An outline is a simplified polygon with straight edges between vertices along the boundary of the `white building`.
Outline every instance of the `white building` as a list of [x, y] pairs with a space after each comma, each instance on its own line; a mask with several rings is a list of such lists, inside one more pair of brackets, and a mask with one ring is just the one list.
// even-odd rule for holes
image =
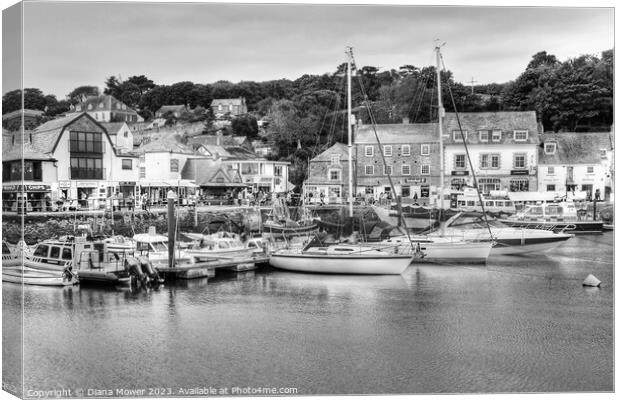
[[539, 149], [538, 192], [555, 192], [560, 196], [577, 194], [577, 197], [588, 197], [595, 198], [597, 194], [600, 200], [612, 200], [613, 164], [613, 135], [608, 132], [590, 132], [586, 133], [576, 132], [567, 132], [563, 133], [545, 133], [540, 136], [541, 145]]
[[[459, 119], [465, 140], [481, 192], [488, 193], [492, 190], [503, 190], [511, 192], [530, 191], [537, 191], [537, 170], [539, 137], [535, 111], [505, 112], [459, 113]], [[473, 186], [472, 169], [469, 163], [457, 119], [455, 113], [446, 113], [443, 133], [445, 149], [444, 158], [445, 186], [454, 190], [460, 190], [463, 185]]]
[[83, 113], [49, 121], [33, 130], [25, 140], [30, 141], [34, 149], [39, 152], [50, 156], [56, 160], [56, 179], [50, 183], [52, 197], [57, 197], [61, 191], [65, 198], [79, 199], [88, 198], [103, 199], [114, 193], [134, 193], [138, 176], [137, 163], [138, 159], [135, 154], [124, 152], [116, 147], [112, 137], [103, 126], [87, 113]]
[[133, 151], [133, 133], [132, 131], [126, 122], [101, 122], [101, 124], [106, 129], [112, 140], [117, 149], [125, 151]]

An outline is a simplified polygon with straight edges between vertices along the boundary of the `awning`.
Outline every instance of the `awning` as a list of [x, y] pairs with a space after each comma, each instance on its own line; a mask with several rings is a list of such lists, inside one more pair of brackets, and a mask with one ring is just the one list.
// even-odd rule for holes
[[199, 186], [205, 188], [214, 187], [249, 187], [249, 185], [239, 182], [206, 182], [202, 184]]
[[140, 181], [139, 184], [142, 187], [164, 187], [169, 188], [180, 187], [193, 188], [197, 188], [198, 186], [192, 182], [186, 180], [186, 181], [181, 180], [179, 181], [167, 180], [165, 181]]

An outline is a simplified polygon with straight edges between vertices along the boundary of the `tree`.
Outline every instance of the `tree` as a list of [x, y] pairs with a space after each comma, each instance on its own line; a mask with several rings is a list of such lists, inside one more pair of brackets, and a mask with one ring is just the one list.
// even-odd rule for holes
[[256, 118], [249, 114], [244, 114], [246, 115], [241, 115], [233, 119], [231, 125], [233, 131], [235, 135], [244, 136], [250, 139], [256, 138], [258, 135], [258, 126]]
[[80, 86], [76, 88], [67, 95], [70, 103], [75, 105], [76, 104], [85, 101], [88, 97], [95, 96], [99, 96], [100, 94], [98, 86], [90, 86], [86, 85], [84, 86]]
[[[39, 110], [44, 111], [47, 103], [46, 98], [41, 90], [36, 88], [25, 88], [23, 94], [24, 108], [27, 109]], [[22, 91], [18, 89], [6, 93], [3, 97], [2, 106], [2, 110], [3, 114], [22, 109]]]

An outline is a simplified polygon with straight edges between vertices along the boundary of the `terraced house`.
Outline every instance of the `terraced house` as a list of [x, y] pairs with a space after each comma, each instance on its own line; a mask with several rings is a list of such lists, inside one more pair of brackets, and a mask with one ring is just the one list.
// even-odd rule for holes
[[503, 190], [514, 192], [537, 190], [537, 167], [539, 136], [535, 111], [503, 112], [459, 113], [460, 128], [455, 113], [446, 113], [443, 127], [445, 151], [445, 186], [454, 190], [460, 190], [464, 185], [473, 186], [472, 167], [469, 163], [463, 141], [467, 144], [470, 156], [481, 192], [488, 193], [492, 190]]
[[[361, 192], [366, 198], [371, 197], [378, 199], [381, 194], [393, 196], [401, 195], [404, 203], [415, 201], [422, 204], [428, 204], [436, 193], [439, 183], [440, 149], [439, 144], [438, 127], [436, 123], [418, 124], [412, 124], [405, 120], [403, 124], [383, 124], [375, 126], [379, 142], [371, 125], [357, 125], [355, 132], [355, 140], [357, 188], [357, 192]], [[396, 193], [392, 193], [388, 177], [391, 177]]]
[[[349, 191], [348, 180], [349, 173], [348, 166], [348, 148], [347, 144], [337, 143], [332, 146], [309, 161], [309, 175], [304, 185], [304, 193], [309, 195], [312, 192], [312, 198], [308, 200], [312, 203], [320, 202], [322, 198], [324, 203], [343, 203], [347, 201]], [[352, 161], [353, 168], [355, 172], [356, 161], [354, 155]], [[356, 177], [353, 175], [353, 186], [355, 187]]]

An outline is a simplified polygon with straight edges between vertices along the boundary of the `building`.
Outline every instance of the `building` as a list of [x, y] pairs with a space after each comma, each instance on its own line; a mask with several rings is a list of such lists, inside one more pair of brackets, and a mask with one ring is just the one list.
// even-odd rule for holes
[[[439, 183], [440, 150], [438, 140], [438, 125], [433, 123], [421, 124], [402, 123], [404, 124], [386, 124], [376, 125], [376, 132], [380, 142], [378, 142], [372, 125], [360, 125], [356, 127], [354, 143], [355, 147], [357, 185], [356, 192], [378, 200], [382, 193], [387, 197], [402, 196], [403, 203], [416, 201], [422, 204], [429, 204], [431, 198], [437, 191]], [[388, 176], [391, 177], [396, 193], [392, 193]]]
[[[137, 179], [136, 154], [124, 153], [116, 148], [111, 136], [103, 126], [87, 113], [80, 113], [49, 121], [24, 135], [23, 140], [27, 142], [35, 155], [48, 158], [35, 159], [31, 161], [42, 161], [41, 178], [45, 185], [49, 185], [49, 193], [54, 201], [60, 195], [67, 199], [100, 201], [114, 193], [118, 193], [122, 190], [133, 193]], [[53, 159], [53, 171], [48, 165]]]
[[250, 187], [243, 182], [238, 170], [234, 169], [233, 165], [224, 163], [222, 158], [215, 156], [211, 158], [189, 159], [186, 163], [182, 172], [182, 178], [192, 180], [200, 189], [200, 196], [207, 201], [218, 201], [227, 202], [233, 198], [236, 191]]
[[163, 118], [167, 113], [171, 113], [175, 118], [179, 118], [182, 114], [189, 111], [187, 107], [184, 105], [166, 105], [162, 106], [156, 111], [155, 116], [157, 118]]
[[110, 95], [101, 95], [99, 96], [91, 96], [76, 105], [70, 105], [70, 111], [66, 114], [69, 116], [83, 112], [86, 112], [93, 117], [96, 121], [105, 122], [127, 122], [129, 123], [142, 122], [143, 118], [135, 111], [122, 102]]
[[[308, 200], [312, 203], [320, 202], [322, 198], [325, 203], [346, 203], [349, 191], [348, 180], [349, 175], [348, 162], [349, 158], [348, 153], [348, 145], [340, 143], [336, 143], [309, 161], [308, 172], [308, 177], [304, 185], [303, 193], [307, 196], [312, 195]], [[355, 174], [356, 168], [355, 151], [352, 158], [354, 175], [352, 176], [354, 189], [356, 178]]]
[[[465, 140], [481, 192], [488, 193], [492, 190], [504, 190], [512, 192], [537, 190], [537, 167], [539, 136], [535, 111], [524, 112], [502, 112], [460, 113], [459, 117]], [[443, 130], [445, 150], [444, 156], [445, 186], [459, 191], [464, 185], [473, 186], [472, 169], [469, 162], [455, 113], [446, 113]]]
[[566, 132], [562, 133], [545, 133], [540, 136], [540, 145], [538, 149], [538, 192], [556, 192], [559, 197], [567, 195], [571, 197], [576, 192], [583, 192], [580, 197], [595, 198], [597, 193], [600, 200], [612, 201], [613, 163], [613, 134], [609, 132]]
[[114, 144], [117, 150], [128, 151], [133, 151], [133, 133], [126, 122], [101, 122], [100, 124], [106, 129], [108, 133], [111, 137]]
[[214, 116], [217, 118], [221, 118], [228, 115], [233, 117], [248, 113], [245, 97], [239, 97], [239, 98], [227, 99], [216, 99], [212, 100], [211, 106], [210, 106]]
[[13, 145], [3, 146], [2, 157], [2, 186], [3, 211], [17, 211], [19, 198], [26, 196], [26, 211], [39, 211], [46, 210], [51, 204], [51, 183], [57, 181], [57, 170], [55, 165], [57, 161], [53, 156], [35, 150], [30, 143], [22, 143], [21, 134], [15, 132], [16, 139]]
[[180, 142], [177, 134], [165, 134], [152, 137], [149, 142], [141, 145], [137, 150], [139, 157], [139, 184], [142, 194], [147, 193], [151, 201], [155, 203], [166, 201], [168, 192], [172, 190], [177, 195], [181, 203], [186, 202], [188, 196], [194, 194], [197, 187], [192, 179], [182, 176], [182, 172], [188, 160], [198, 158], [206, 158], [191, 147]]

